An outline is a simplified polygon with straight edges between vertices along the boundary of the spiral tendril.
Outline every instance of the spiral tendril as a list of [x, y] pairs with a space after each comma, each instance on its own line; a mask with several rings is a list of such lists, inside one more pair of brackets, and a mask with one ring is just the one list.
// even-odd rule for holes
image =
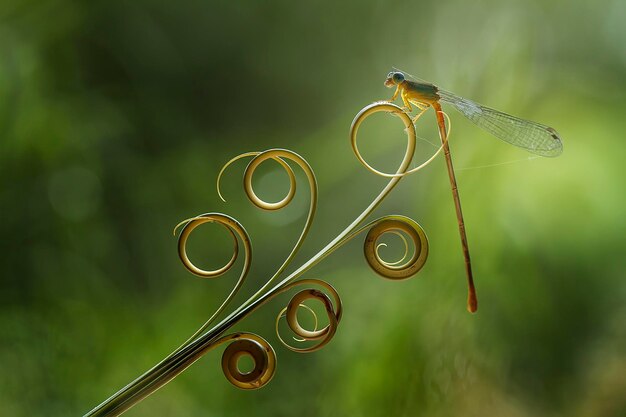
[[[215, 346], [227, 342], [231, 342], [224, 351], [222, 357], [222, 367], [224, 374], [228, 381], [238, 388], [250, 390], [260, 388], [267, 384], [275, 374], [276, 364], [276, 356], [274, 350], [268, 342], [260, 336], [253, 333], [238, 333], [224, 337], [216, 342]], [[241, 371], [238, 365], [239, 360], [244, 356], [248, 356], [253, 360], [254, 364], [253, 369], [248, 372]]]
[[[364, 159], [359, 150], [357, 141], [356, 130], [355, 128], [355, 133], [351, 138], [351, 144], [354, 154], [362, 165], [371, 172], [383, 177], [390, 178], [400, 178], [418, 171], [430, 164], [444, 149], [444, 145], [447, 141], [449, 136], [449, 132], [443, 140], [441, 146], [439, 146], [436, 152], [427, 160], [418, 166], [407, 171], [399, 172], [392, 174], [383, 172], [373, 167]], [[390, 111], [391, 114], [397, 115], [399, 114], [406, 115], [405, 111], [401, 109], [398, 111]], [[412, 121], [413, 126], [424, 112], [422, 110]], [[447, 114], [442, 111], [441, 113], [446, 117], [449, 123], [449, 118]], [[379, 104], [384, 104], [387, 102], [382, 102]]]
[[[286, 287], [281, 293], [290, 289], [298, 285], [317, 285], [323, 287], [332, 296], [334, 303], [327, 294], [319, 290], [311, 288], [304, 289], [293, 296], [287, 306], [281, 310], [277, 316], [275, 324], [277, 337], [284, 346], [293, 351], [301, 353], [306, 353], [318, 350], [325, 346], [332, 338], [336, 331], [342, 315], [342, 307], [341, 300], [337, 292], [331, 285], [324, 281], [315, 279], [306, 279], [294, 282]], [[280, 334], [279, 327], [280, 318], [285, 317], [289, 328], [299, 338], [294, 338], [297, 342], [314, 341], [319, 343], [308, 347], [295, 347], [286, 342]], [[329, 323], [321, 329], [318, 329], [318, 322], [317, 313], [303, 302], [310, 299], [319, 301], [324, 307]], [[298, 309], [304, 307], [312, 313], [315, 321], [313, 330], [308, 330], [302, 327], [298, 320], [297, 313]]]
[[[292, 200], [296, 191], [296, 181], [294, 172], [288, 164], [280, 157], [273, 156], [281, 153], [279, 152], [266, 151], [258, 154], [249, 163], [244, 172], [244, 188], [247, 196], [254, 205], [262, 209], [269, 210], [278, 210], [288, 205]], [[270, 159], [274, 160], [280, 164], [288, 175], [289, 181], [289, 189], [287, 195], [280, 201], [273, 203], [267, 202], [258, 197], [254, 191], [252, 184], [252, 180], [254, 172], [262, 163]]]
[[[250, 201], [258, 207], [268, 210], [276, 210], [285, 207], [292, 199], [295, 194], [296, 185], [295, 176], [292, 169], [284, 159], [287, 159], [295, 163], [302, 169], [309, 183], [310, 199], [309, 210], [305, 224], [299, 237], [290, 254], [274, 274], [249, 300], [242, 304], [241, 308], [245, 307], [264, 293], [287, 268], [301, 247], [312, 225], [317, 207], [317, 198], [318, 194], [316, 178], [312, 169], [306, 160], [296, 153], [292, 151], [284, 149], [271, 149], [263, 152], [249, 153], [254, 154], [254, 158], [249, 163], [244, 172], [244, 189]], [[257, 197], [253, 189], [252, 180], [254, 172], [262, 163], [271, 159], [277, 161], [286, 171], [290, 179], [290, 187], [287, 196], [277, 203], [269, 203], [264, 201]]]
[[[236, 295], [242, 286], [251, 266], [252, 247], [248, 233], [245, 229], [238, 221], [231, 217], [220, 213], [207, 213], [202, 215], [192, 218], [180, 223], [175, 227], [174, 232], [182, 225], [178, 241], [178, 251], [179, 257], [185, 268], [194, 275], [204, 278], [215, 278], [222, 275], [232, 268], [239, 254], [239, 245], [237, 237], [241, 240], [244, 248], [244, 260], [241, 273], [234, 287], [222, 303], [210, 317], [179, 349], [183, 347], [200, 334], [215, 320], [228, 305]], [[186, 245], [189, 237], [194, 230], [199, 226], [206, 223], [216, 223], [226, 228], [233, 238], [234, 242], [233, 254], [230, 260], [222, 267], [215, 270], [205, 270], [198, 267], [189, 259], [186, 249]]]
[[[422, 268], [426, 261], [428, 256], [428, 240], [425, 233], [419, 224], [408, 217], [398, 216], [392, 216], [383, 219], [370, 228], [365, 240], [364, 247], [364, 252], [366, 260], [372, 269], [380, 275], [388, 279], [397, 280], [405, 279], [415, 274]], [[379, 246], [378, 241], [383, 234], [388, 233], [398, 234], [403, 231], [410, 239], [413, 243], [414, 247], [413, 255], [409, 259], [405, 261], [408, 254], [408, 246], [405, 239], [405, 255], [400, 261], [392, 262], [387, 262], [382, 259], [378, 251]]]

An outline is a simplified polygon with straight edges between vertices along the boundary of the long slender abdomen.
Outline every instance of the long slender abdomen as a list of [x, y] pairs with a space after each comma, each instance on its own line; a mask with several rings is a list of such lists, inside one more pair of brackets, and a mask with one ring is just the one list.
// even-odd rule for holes
[[467, 310], [473, 313], [477, 311], [477, 298], [474, 283], [468, 244], [459, 193], [450, 152], [447, 140], [447, 135], [444, 116], [440, 105], [438, 101], [432, 102], [436, 115], [438, 124], [448, 172], [455, 208], [458, 224], [467, 277], [468, 289]]

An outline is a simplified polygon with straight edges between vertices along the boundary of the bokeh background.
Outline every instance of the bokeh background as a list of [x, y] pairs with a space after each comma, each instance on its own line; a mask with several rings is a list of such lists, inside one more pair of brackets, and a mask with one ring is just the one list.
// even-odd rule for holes
[[[281, 263], [299, 234], [309, 201], [303, 181], [291, 206], [278, 213], [263, 213], [248, 202], [240, 185], [244, 161], [227, 170], [222, 189], [229, 202], [221, 203], [214, 189], [219, 167], [238, 153], [284, 146], [303, 155], [317, 172], [321, 202], [313, 230], [294, 266], [306, 260], [354, 219], [386, 183], [362, 168], [351, 153], [347, 133], [352, 117], [363, 105], [392, 95], [381, 83], [393, 65], [481, 103], [556, 127], [564, 139], [564, 155], [555, 159], [535, 158], [488, 135], [450, 110], [453, 126], [451, 141], [475, 271], [480, 307], [476, 316], [465, 312], [465, 278], [455, 216], [443, 158], [401, 183], [375, 214], [406, 214], [421, 223], [430, 237], [431, 257], [417, 277], [398, 283], [378, 278], [362, 259], [362, 237], [348, 244], [305, 276], [328, 279], [342, 295], [346, 313], [332, 342], [319, 352], [301, 356], [282, 347], [273, 332], [273, 319], [287, 299], [273, 301], [236, 328], [261, 334], [276, 347], [279, 364], [274, 380], [261, 391], [237, 391], [222, 376], [219, 351], [213, 351], [171, 383], [129, 411], [128, 416], [607, 416], [626, 416], [625, 144], [626, 118], [626, 3], [621, 0], [583, 1], [310, 1], [134, 1], [4, 0], [0, 2], [0, 407], [2, 416], [82, 415], [153, 365], [182, 342], [206, 319], [232, 286], [237, 273], [210, 282], [192, 276], [179, 264], [172, 229], [179, 221], [204, 212], [221, 211], [240, 219], [256, 245], [254, 268], [239, 300], [253, 292]], [[403, 153], [405, 138], [398, 120], [382, 115], [363, 126], [362, 150], [372, 164], [391, 171]], [[231, 239], [218, 226], [206, 226], [192, 238], [191, 255], [201, 266], [218, 267], [230, 257]], [[288, 181], [278, 167], [268, 164], [254, 177], [258, 193], [270, 201], [284, 195]], [[421, 121], [417, 161], [429, 157], [437, 140], [432, 112]]]

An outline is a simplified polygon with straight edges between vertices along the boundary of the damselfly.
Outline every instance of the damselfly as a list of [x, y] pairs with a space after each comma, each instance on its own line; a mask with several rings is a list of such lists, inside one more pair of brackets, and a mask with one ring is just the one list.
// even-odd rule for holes
[[[399, 94], [408, 112], [412, 111], [412, 105], [416, 106], [420, 111], [414, 119], [415, 122], [429, 107], [434, 107], [446, 161], [455, 205], [464, 257], [469, 289], [468, 298], [468, 311], [475, 312], [477, 308], [477, 300], [473, 279], [468, 245], [458, 189], [448, 143], [444, 115], [440, 103], [445, 103], [451, 105], [473, 123], [500, 139], [535, 154], [546, 157], [554, 157], [560, 155], [563, 149], [561, 138], [553, 128], [531, 121], [515, 117], [493, 109], [439, 88], [433, 84], [418, 79], [398, 70], [393, 70], [387, 76], [384, 85], [390, 88], [397, 87], [391, 101], [395, 101]], [[408, 77], [415, 78], [411, 81]]]

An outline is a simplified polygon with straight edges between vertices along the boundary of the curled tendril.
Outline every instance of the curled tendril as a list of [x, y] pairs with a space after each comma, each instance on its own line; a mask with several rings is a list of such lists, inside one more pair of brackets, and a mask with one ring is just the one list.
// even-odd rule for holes
[[[182, 226], [178, 241], [178, 254], [185, 268], [190, 272], [197, 276], [204, 278], [215, 278], [222, 275], [232, 268], [239, 254], [239, 245], [237, 237], [241, 240], [244, 250], [244, 258], [243, 267], [239, 278], [232, 290], [220, 306], [208, 320], [190, 337], [186, 343], [194, 338], [207, 328], [220, 313], [224, 310], [240, 289], [250, 269], [252, 252], [251, 243], [248, 233], [240, 223], [232, 217], [219, 213], [208, 213], [184, 221], [175, 227], [174, 234], [178, 228]], [[234, 242], [233, 254], [231, 258], [223, 267], [213, 270], [205, 270], [198, 267], [189, 259], [186, 249], [186, 245], [189, 237], [194, 230], [199, 226], [206, 223], [216, 223], [226, 228], [233, 238]]]
[[[334, 304], [330, 297], [325, 293], [319, 290], [312, 288], [305, 289], [295, 294], [291, 299], [287, 306], [281, 310], [276, 319], [276, 332], [278, 338], [284, 346], [293, 351], [303, 353], [313, 352], [322, 348], [331, 340], [335, 333], [342, 314], [342, 306], [340, 297], [334, 288], [327, 282], [315, 279], [307, 279], [294, 282], [284, 288], [281, 293], [290, 289], [298, 285], [317, 285], [322, 287], [328, 291], [334, 300]], [[313, 341], [319, 342], [309, 347], [299, 347], [293, 346], [286, 342], [281, 336], [279, 330], [279, 322], [284, 316], [291, 331], [299, 337], [293, 339], [298, 342]], [[325, 327], [318, 329], [318, 319], [315, 311], [303, 303], [310, 299], [319, 301], [324, 307], [328, 319], [328, 323]], [[297, 314], [298, 308], [305, 308], [313, 315], [315, 324], [313, 330], [308, 330], [302, 327], [298, 320]]]
[[[422, 268], [426, 261], [428, 256], [428, 240], [424, 231], [418, 223], [408, 217], [398, 216], [390, 216], [390, 218], [386, 218], [373, 225], [367, 234], [364, 245], [364, 252], [366, 260], [372, 269], [380, 275], [388, 279], [397, 280], [405, 279], [415, 274]], [[387, 262], [381, 258], [378, 250], [381, 245], [377, 242], [384, 233], [392, 233], [401, 236], [405, 246], [405, 254], [399, 261], [393, 262]], [[413, 255], [409, 259], [405, 261], [409, 251], [407, 242], [401, 232], [407, 235], [413, 243], [414, 247]]]
[[[227, 342], [231, 342], [224, 351], [222, 357], [222, 367], [225, 377], [235, 386], [242, 389], [257, 389], [262, 387], [268, 383], [274, 375], [276, 367], [276, 356], [274, 351], [270, 344], [260, 336], [252, 333], [237, 333], [223, 337], [218, 340], [214, 346]], [[239, 369], [238, 362], [244, 355], [249, 357], [254, 361], [254, 366], [252, 370], [248, 372], [243, 372]]]
[[[262, 294], [284, 271], [291, 262], [302, 245], [311, 227], [316, 212], [318, 191], [316, 178], [312, 169], [306, 160], [296, 153], [292, 151], [284, 149], [272, 149], [262, 152], [251, 152], [243, 154], [230, 160], [222, 169], [218, 177], [218, 194], [219, 192], [219, 180], [226, 167], [235, 161], [244, 157], [254, 157], [247, 166], [244, 172], [244, 189], [247, 196], [254, 205], [262, 209], [269, 210], [277, 210], [283, 208], [291, 202], [296, 192], [296, 181], [294, 172], [286, 160], [292, 161], [300, 167], [304, 173], [309, 183], [310, 195], [310, 203], [308, 215], [302, 231], [298, 239], [291, 252], [280, 267], [275, 273], [243, 306], [247, 305]], [[282, 200], [274, 203], [267, 202], [259, 198], [254, 191], [252, 183], [252, 179], [255, 171], [260, 165], [269, 160], [273, 160], [279, 163], [288, 175], [290, 184], [287, 194]]]
[[[222, 201], [225, 201], [221, 193], [220, 182], [222, 175], [229, 165], [240, 159], [247, 157], [254, 157], [247, 166], [244, 172], [244, 189], [247, 196], [254, 205], [262, 209], [269, 210], [277, 210], [283, 208], [289, 204], [295, 195], [296, 189], [296, 180], [295, 175], [291, 167], [287, 164], [283, 158], [287, 157], [302, 166], [301, 162], [307, 163], [303, 159], [293, 152], [285, 150], [276, 149], [263, 152], [250, 152], [239, 155], [233, 158], [225, 164], [218, 175], [217, 182], [217, 192]], [[252, 180], [254, 172], [260, 165], [269, 159], [274, 160], [284, 169], [288, 176], [289, 180], [289, 189], [286, 196], [282, 200], [273, 203], [265, 201], [258, 197], [253, 189]]]
[[[242, 240], [248, 258], [251, 251], [250, 240], [247, 233], [241, 224], [231, 217], [220, 213], [207, 213], [185, 220], [177, 225], [174, 229], [174, 236], [178, 229], [182, 226], [181, 232], [178, 242], [178, 252], [182, 263], [187, 270], [197, 276], [205, 278], [214, 278], [222, 275], [230, 269], [235, 262], [239, 252], [238, 235]], [[233, 254], [230, 260], [222, 267], [215, 270], [205, 270], [198, 267], [190, 260], [186, 252], [186, 246], [188, 238], [195, 228], [206, 223], [216, 223], [225, 227], [230, 234], [234, 241]]]
[[[282, 155], [291, 159], [291, 153], [276, 151], [262, 152], [251, 160], [244, 172], [244, 187], [246, 194], [252, 203], [258, 207], [267, 210], [278, 210], [288, 205], [292, 200], [296, 191], [296, 181], [294, 172], [291, 168], [282, 158], [274, 155]], [[287, 195], [280, 201], [273, 203], [267, 202], [258, 197], [254, 191], [252, 184], [252, 179], [255, 171], [261, 164], [269, 159], [274, 160], [280, 164], [287, 174], [289, 178], [289, 189]]]
[[[432, 162], [444, 149], [444, 144], [447, 142], [449, 134], [442, 140], [442, 144], [430, 158], [418, 166], [410, 170], [398, 172], [394, 174], [386, 173], [376, 169], [369, 164], [363, 157], [358, 149], [357, 136], [358, 127], [365, 119], [375, 112], [384, 111], [395, 115], [404, 116], [405, 123], [408, 118], [411, 122], [411, 131], [407, 125], [407, 133], [409, 133], [409, 146], [406, 152], [412, 155], [415, 148], [415, 132], [414, 125], [424, 112], [420, 112], [417, 116], [412, 119], [407, 115], [406, 111], [388, 102], [378, 102], [366, 107], [357, 117], [353, 123], [351, 131], [351, 144], [354, 154], [362, 165], [370, 171], [380, 176], [388, 178], [399, 178], [417, 172]], [[448, 114], [441, 112], [448, 120], [449, 122]], [[413, 141], [411, 144], [411, 137]]]

